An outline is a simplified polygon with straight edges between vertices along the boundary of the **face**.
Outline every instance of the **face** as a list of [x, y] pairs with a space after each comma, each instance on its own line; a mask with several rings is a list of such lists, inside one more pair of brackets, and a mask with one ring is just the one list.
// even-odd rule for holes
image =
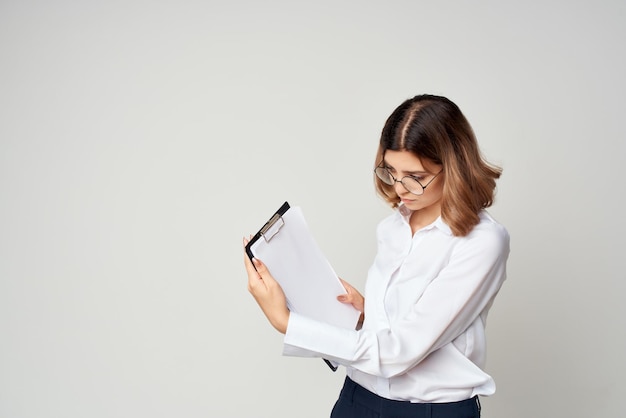
[[384, 156], [384, 164], [395, 178], [399, 180], [406, 176], [410, 176], [419, 181], [422, 185], [426, 187], [422, 195], [416, 195], [407, 191], [400, 182], [396, 182], [394, 189], [404, 205], [409, 209], [416, 211], [432, 211], [438, 215], [441, 213], [441, 202], [444, 181], [443, 177], [440, 173], [443, 167], [428, 160], [419, 158], [414, 154], [408, 151], [396, 151], [386, 150]]

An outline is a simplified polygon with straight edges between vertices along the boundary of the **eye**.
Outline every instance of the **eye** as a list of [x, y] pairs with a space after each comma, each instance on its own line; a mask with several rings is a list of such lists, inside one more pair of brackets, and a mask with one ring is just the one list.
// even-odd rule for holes
[[411, 175], [409, 176], [407, 177], [409, 177], [414, 180], [415, 180], [419, 182], [423, 181], [424, 177], [423, 176]]

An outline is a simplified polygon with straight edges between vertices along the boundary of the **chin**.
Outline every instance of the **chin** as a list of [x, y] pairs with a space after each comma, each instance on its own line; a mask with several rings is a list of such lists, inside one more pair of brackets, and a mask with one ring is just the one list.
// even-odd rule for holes
[[403, 205], [407, 208], [411, 210], [418, 210], [422, 208], [424, 206], [416, 202], [403, 202]]

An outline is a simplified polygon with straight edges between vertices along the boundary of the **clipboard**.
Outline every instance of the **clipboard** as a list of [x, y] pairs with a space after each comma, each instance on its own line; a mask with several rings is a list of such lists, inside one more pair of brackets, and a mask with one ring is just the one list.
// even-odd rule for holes
[[[244, 247], [250, 260], [255, 257], [263, 261], [272, 275], [281, 286], [286, 297], [288, 308], [292, 311], [322, 322], [354, 330], [361, 314], [353, 306], [338, 301], [336, 297], [347, 292], [329, 262], [320, 249], [311, 234], [301, 209], [297, 207], [291, 207], [286, 201]], [[338, 366], [324, 359], [334, 372]]]

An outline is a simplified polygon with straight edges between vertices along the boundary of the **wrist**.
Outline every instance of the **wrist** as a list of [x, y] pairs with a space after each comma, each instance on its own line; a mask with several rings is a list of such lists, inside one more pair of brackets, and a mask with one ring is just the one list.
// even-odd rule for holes
[[279, 316], [276, 317], [272, 322], [272, 326], [278, 331], [283, 334], [286, 334], [287, 329], [289, 320], [290, 313], [288, 309], [284, 313]]

